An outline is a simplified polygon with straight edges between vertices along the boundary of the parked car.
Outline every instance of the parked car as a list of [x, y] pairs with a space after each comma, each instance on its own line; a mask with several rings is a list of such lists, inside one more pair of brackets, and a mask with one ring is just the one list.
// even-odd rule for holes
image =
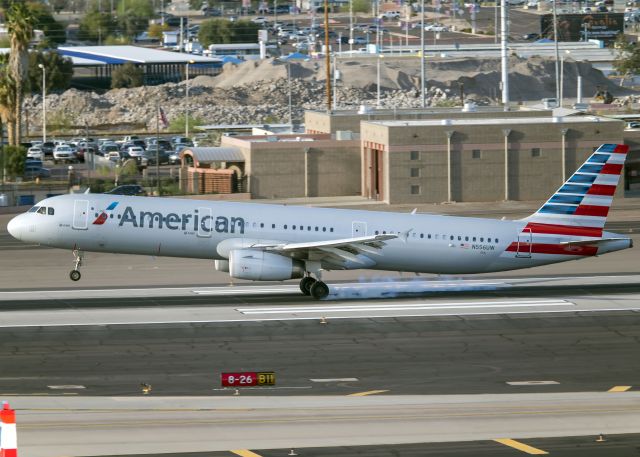
[[540, 34], [536, 33], [530, 33], [523, 35], [522, 39], [529, 41], [534, 41], [540, 39]]
[[161, 149], [158, 152], [157, 149], [154, 145], [144, 152], [144, 153], [139, 159], [139, 165], [144, 167], [145, 166], [155, 166], [157, 162], [156, 161], [156, 157], [158, 156], [160, 164], [170, 164], [170, 154], [168, 151]]
[[54, 149], [53, 154], [54, 163], [63, 162], [77, 162], [77, 158], [74, 151], [69, 145], [61, 144]]
[[364, 37], [358, 36], [353, 38], [353, 44], [356, 45], [364, 45], [368, 44], [368, 40]]
[[41, 147], [45, 155], [45, 157], [52, 157], [53, 155], [53, 151], [55, 147], [54, 143], [50, 141], [49, 141], [42, 143]]
[[25, 170], [23, 174], [23, 178], [28, 180], [38, 178], [43, 179], [50, 178], [51, 174], [50, 170], [39, 165], [29, 164], [25, 164]]
[[441, 24], [437, 24], [433, 23], [435, 24], [430, 24], [425, 26], [425, 31], [440, 32], [445, 32], [449, 31], [448, 27]]
[[146, 196], [147, 194], [143, 187], [139, 185], [121, 185], [103, 193], [108, 194], [120, 195], [137, 196]]
[[139, 162], [140, 158], [144, 155], [145, 149], [139, 146], [130, 146], [126, 151], [128, 157], [131, 158], [135, 159]]
[[387, 19], [385, 20], [394, 19], [399, 19], [401, 15], [400, 11], [388, 11], [381, 13], [379, 16], [380, 19]]
[[267, 18], [262, 16], [258, 16], [251, 20], [251, 22], [264, 25], [264, 24], [268, 23], [268, 19]]
[[28, 149], [27, 154], [27, 158], [37, 159], [38, 160], [43, 161], [44, 159], [44, 154], [43, 149], [37, 146], [33, 146]]

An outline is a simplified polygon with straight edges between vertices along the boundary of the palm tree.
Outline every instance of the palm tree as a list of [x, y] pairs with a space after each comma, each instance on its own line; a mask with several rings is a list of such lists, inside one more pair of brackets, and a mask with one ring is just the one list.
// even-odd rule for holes
[[24, 2], [20, 1], [13, 1], [6, 15], [6, 19], [8, 30], [10, 37], [10, 44], [11, 48], [9, 62], [10, 73], [15, 85], [15, 91], [14, 140], [13, 145], [19, 145], [21, 138], [21, 119], [22, 97], [25, 87], [24, 81], [28, 81], [27, 77], [28, 65], [28, 48], [29, 44], [32, 39], [35, 22], [35, 18], [32, 12]]
[[16, 145], [20, 142], [16, 140], [15, 106], [16, 84], [7, 66], [0, 67], [0, 119], [7, 127], [7, 133], [9, 144]]

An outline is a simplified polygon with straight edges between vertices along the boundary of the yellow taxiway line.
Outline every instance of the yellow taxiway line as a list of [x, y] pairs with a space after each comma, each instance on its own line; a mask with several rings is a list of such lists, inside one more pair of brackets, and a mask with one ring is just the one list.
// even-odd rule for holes
[[517, 441], [510, 439], [495, 439], [494, 441], [502, 444], [516, 449], [531, 455], [545, 455], [549, 453], [545, 451], [540, 449], [538, 449], [533, 447]]
[[348, 396], [365, 396], [378, 394], [388, 392], [388, 390], [371, 390], [373, 391], [368, 391], [355, 393], [347, 395]]
[[615, 386], [608, 390], [608, 392], [624, 392], [629, 390], [633, 386]]
[[241, 449], [237, 450], [230, 450], [230, 452], [237, 455], [241, 457], [263, 457], [258, 454], [246, 449]]

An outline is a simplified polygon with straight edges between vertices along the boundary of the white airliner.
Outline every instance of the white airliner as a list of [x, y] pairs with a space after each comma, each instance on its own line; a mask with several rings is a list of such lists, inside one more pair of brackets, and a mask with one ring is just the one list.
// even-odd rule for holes
[[72, 280], [79, 281], [83, 251], [88, 251], [213, 259], [216, 268], [240, 279], [274, 281], [301, 278], [300, 287], [303, 293], [321, 299], [329, 295], [329, 288], [321, 279], [322, 270], [367, 269], [448, 274], [484, 273], [525, 268], [599, 255], [632, 247], [632, 240], [603, 230], [606, 219], [628, 150], [625, 145], [605, 144], [597, 149], [578, 170], [537, 212], [527, 218], [513, 221], [407, 213], [397, 213], [283, 206], [278, 205], [122, 196], [106, 194], [72, 194], [48, 198], [9, 222], [8, 229], [12, 236], [23, 241], [72, 250], [75, 256], [75, 267], [69, 275]]

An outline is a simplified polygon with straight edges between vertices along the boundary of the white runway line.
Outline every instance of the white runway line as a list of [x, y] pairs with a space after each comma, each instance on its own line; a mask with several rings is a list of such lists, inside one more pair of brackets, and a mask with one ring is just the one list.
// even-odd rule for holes
[[360, 380], [357, 378], [328, 378], [324, 379], [320, 378], [313, 378], [309, 381], [320, 383], [333, 382], [356, 382]]
[[560, 383], [556, 381], [513, 381], [511, 382], [505, 382], [509, 385], [514, 386], [525, 386], [544, 385], [559, 385]]
[[325, 306], [315, 305], [300, 307], [262, 308], [237, 308], [236, 310], [241, 313], [246, 315], [261, 314], [283, 314], [316, 313], [385, 311], [431, 310], [459, 308], [463, 309], [484, 308], [505, 308], [529, 306], [575, 306], [575, 303], [561, 299], [554, 300], [532, 300], [510, 301], [497, 301], [475, 302], [424, 303], [393, 305], [385, 304], [345, 305], [339, 305]]

